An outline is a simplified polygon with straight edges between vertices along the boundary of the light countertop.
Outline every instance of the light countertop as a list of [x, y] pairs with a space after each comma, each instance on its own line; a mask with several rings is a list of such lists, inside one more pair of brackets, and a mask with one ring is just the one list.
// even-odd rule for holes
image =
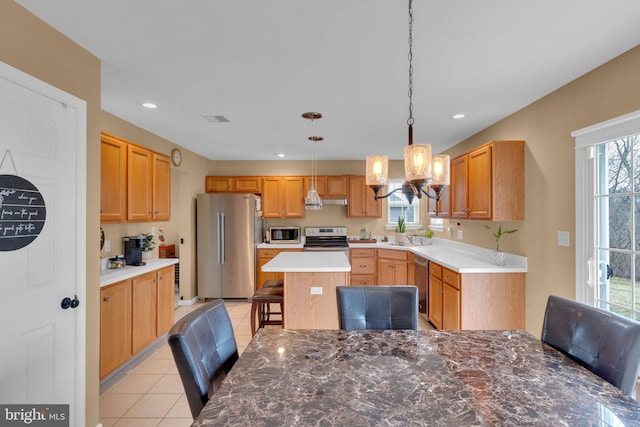
[[132, 278], [139, 275], [175, 264], [179, 262], [179, 258], [153, 258], [151, 259], [145, 260], [146, 264], [145, 266], [126, 266], [120, 269], [108, 269], [101, 273], [100, 278], [100, 286], [102, 287], [128, 279]]
[[348, 272], [352, 270], [347, 255], [343, 252], [339, 251], [337, 252], [282, 252], [265, 264], [262, 268], [262, 272]]

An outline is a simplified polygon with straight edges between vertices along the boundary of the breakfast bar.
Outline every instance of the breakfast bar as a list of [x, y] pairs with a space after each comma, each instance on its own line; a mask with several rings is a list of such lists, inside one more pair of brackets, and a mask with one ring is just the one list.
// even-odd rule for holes
[[240, 425], [245, 426], [372, 426], [385, 425], [422, 426], [640, 426], [640, 404], [607, 382], [525, 331], [507, 330], [503, 331], [311, 330], [261, 329], [194, 422], [194, 426]]
[[349, 285], [350, 281], [349, 274], [351, 267], [345, 252], [338, 251], [334, 252], [284, 252], [279, 254], [261, 268], [263, 272], [284, 272], [284, 329], [338, 329], [339, 325], [337, 309], [336, 290], [337, 286]]

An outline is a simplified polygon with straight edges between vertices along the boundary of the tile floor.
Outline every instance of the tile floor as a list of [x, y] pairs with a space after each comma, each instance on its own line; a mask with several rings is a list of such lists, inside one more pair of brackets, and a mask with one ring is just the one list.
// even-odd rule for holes
[[[175, 427], [190, 426], [193, 421], [179, 376], [168, 344], [164, 341], [148, 350], [127, 368], [101, 385], [99, 410], [100, 420], [104, 427], [123, 427], [127, 426], [146, 427]], [[240, 355], [251, 340], [250, 313], [251, 304], [243, 301], [225, 301], [233, 326], [238, 348]], [[176, 311], [176, 319], [198, 306], [198, 302], [192, 306], [180, 306]], [[418, 329], [432, 329], [432, 326], [421, 315]]]

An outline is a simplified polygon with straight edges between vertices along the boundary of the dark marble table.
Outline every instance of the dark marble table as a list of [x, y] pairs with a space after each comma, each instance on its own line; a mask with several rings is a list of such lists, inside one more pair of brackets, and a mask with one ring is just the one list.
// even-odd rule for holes
[[194, 426], [475, 426], [640, 426], [640, 404], [622, 394], [614, 387], [524, 331], [361, 331], [260, 329], [213, 398], [209, 401], [196, 421]]

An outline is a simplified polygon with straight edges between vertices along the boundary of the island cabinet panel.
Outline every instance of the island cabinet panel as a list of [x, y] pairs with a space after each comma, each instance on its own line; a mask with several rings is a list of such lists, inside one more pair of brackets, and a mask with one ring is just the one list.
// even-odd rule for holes
[[126, 186], [127, 180], [127, 144], [119, 139], [103, 134], [101, 137], [101, 162], [100, 223], [119, 223], [125, 221], [127, 212], [126, 201], [127, 190]]
[[132, 348], [134, 354], [143, 349], [154, 341], [156, 337], [156, 329], [157, 325], [156, 321], [157, 299], [157, 281], [156, 272], [150, 272], [133, 278], [132, 283], [133, 292], [132, 307]]
[[100, 363], [99, 374], [102, 379], [129, 359], [132, 355], [131, 329], [132, 321], [131, 313], [132, 301], [132, 295], [131, 280], [126, 280], [105, 287], [100, 290], [101, 303], [100, 308]]
[[451, 214], [452, 218], [480, 219], [499, 221], [518, 220], [524, 220], [524, 141], [518, 140], [492, 141], [470, 152], [451, 160]]
[[285, 272], [284, 283], [285, 306], [284, 329], [339, 329], [339, 322], [337, 306], [336, 287], [350, 285], [348, 272]]
[[377, 249], [377, 285], [405, 285], [409, 284], [408, 279], [408, 271], [407, 252], [399, 250], [381, 249]]
[[351, 268], [351, 285], [376, 285], [376, 249], [370, 248], [351, 248], [349, 252]]
[[523, 329], [525, 325], [524, 321], [525, 273], [469, 273], [461, 274], [448, 269], [434, 262], [429, 262], [428, 304], [429, 308], [429, 320], [436, 328], [448, 330], [464, 329], [468, 330]]
[[257, 276], [258, 280], [257, 281], [256, 288], [261, 288], [264, 283], [268, 280], [273, 279], [284, 279], [284, 272], [263, 272], [262, 267], [271, 260], [277, 255], [282, 252], [302, 252], [302, 248], [282, 249], [267, 249], [259, 248], [258, 251]]

